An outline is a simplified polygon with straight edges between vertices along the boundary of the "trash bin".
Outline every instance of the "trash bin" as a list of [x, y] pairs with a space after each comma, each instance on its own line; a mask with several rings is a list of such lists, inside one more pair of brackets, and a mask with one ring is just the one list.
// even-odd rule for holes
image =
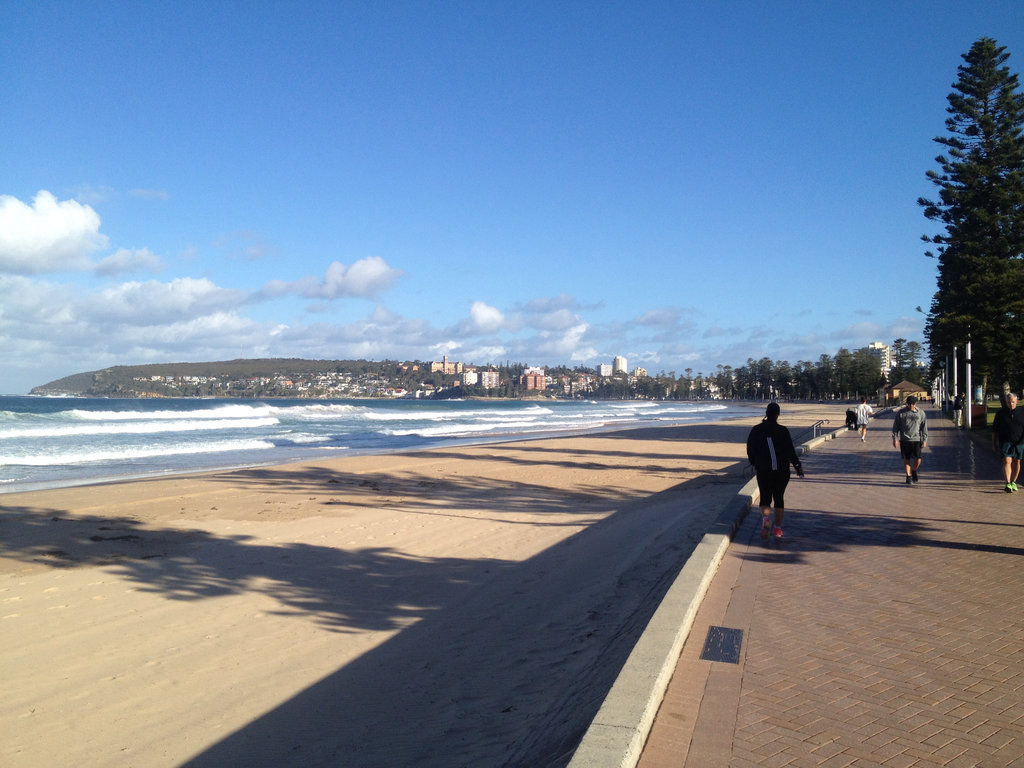
[[971, 424], [973, 429], [984, 429], [988, 427], [987, 418], [987, 406], [984, 404], [971, 404]]

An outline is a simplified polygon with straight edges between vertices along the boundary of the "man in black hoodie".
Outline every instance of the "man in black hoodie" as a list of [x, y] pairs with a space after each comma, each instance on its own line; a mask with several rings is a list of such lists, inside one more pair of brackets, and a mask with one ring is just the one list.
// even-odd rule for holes
[[997, 413], [994, 419], [992, 432], [993, 446], [1000, 454], [1003, 459], [1003, 469], [1005, 480], [1005, 491], [1009, 493], [1018, 491], [1016, 482], [1021, 468], [1021, 461], [1024, 456], [1024, 414], [1018, 406], [1018, 397], [1011, 392], [1004, 399], [1004, 405]]
[[[774, 401], [767, 406], [765, 418], [761, 423], [752, 428], [748, 436], [746, 447], [748, 459], [755, 468], [760, 496], [760, 509], [762, 516], [761, 537], [767, 539], [770, 532], [777, 540], [783, 537], [781, 526], [784, 514], [784, 493], [790, 479], [790, 463], [800, 477], [804, 476], [802, 465], [797, 455], [788, 429], [777, 423], [781, 408]], [[774, 502], [774, 528], [770, 514]]]

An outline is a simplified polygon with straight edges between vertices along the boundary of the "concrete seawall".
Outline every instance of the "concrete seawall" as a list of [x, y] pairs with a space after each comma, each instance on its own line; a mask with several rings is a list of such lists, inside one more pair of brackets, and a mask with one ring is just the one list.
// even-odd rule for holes
[[[636, 766], [682, 649], [691, 629], [698, 609], [735, 533], [758, 498], [757, 479], [750, 479], [721, 511], [677, 576], [625, 663], [616, 680], [570, 761], [569, 768], [632, 768]], [[802, 455], [847, 430], [845, 426], [801, 443], [796, 450]]]

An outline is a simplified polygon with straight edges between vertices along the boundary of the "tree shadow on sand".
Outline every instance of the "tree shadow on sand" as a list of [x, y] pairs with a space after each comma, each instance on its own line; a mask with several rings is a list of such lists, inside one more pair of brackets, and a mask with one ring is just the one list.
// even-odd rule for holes
[[399, 480], [379, 472], [352, 477], [319, 466], [307, 471], [256, 469], [223, 476], [226, 482], [269, 489], [268, 494], [305, 494], [326, 506], [353, 503], [372, 489], [381, 503], [402, 501], [420, 514], [480, 514], [481, 506], [492, 506], [494, 513], [530, 512], [530, 525], [585, 525], [584, 529], [522, 563], [482, 558], [426, 558], [388, 547], [345, 549], [301, 543], [272, 544], [244, 535], [215, 535], [203, 530], [150, 527], [131, 517], [73, 516], [56, 509], [6, 506], [0, 516], [0, 556], [55, 568], [101, 566], [147, 591], [175, 601], [209, 600], [252, 591], [276, 599], [279, 615], [313, 616], [324, 628], [338, 633], [399, 630], [389, 639], [189, 761], [188, 766], [459, 766], [556, 766], [565, 764], [671, 583], [718, 510], [690, 509], [686, 493], [711, 482], [728, 482], [728, 477], [704, 476], [653, 495], [608, 487], [596, 481], [564, 489], [471, 477], [408, 475]]
[[35, 508], [7, 507], [0, 514], [0, 554], [12, 559], [59, 568], [100, 566], [136, 585], [138, 591], [158, 594], [175, 601], [192, 601], [255, 592], [271, 595], [281, 606], [274, 614], [316, 616], [321, 625], [340, 632], [397, 629], [442, 607], [432, 595], [466, 591], [510, 565], [501, 560], [420, 557], [385, 547], [345, 549], [294, 542], [268, 544], [245, 535], [219, 536], [200, 530], [153, 528], [131, 518], [65, 517]]

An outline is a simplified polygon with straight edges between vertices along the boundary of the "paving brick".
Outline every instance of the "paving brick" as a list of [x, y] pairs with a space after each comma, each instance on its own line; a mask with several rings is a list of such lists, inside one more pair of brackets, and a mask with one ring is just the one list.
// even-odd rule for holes
[[887, 768], [910, 768], [919, 764], [918, 760], [916, 757], [902, 753], [886, 760], [880, 764]]
[[[999, 461], [986, 445], [987, 435], [976, 441], [929, 408], [930, 439], [917, 486], [903, 484], [901, 462], [889, 439], [890, 417], [872, 423], [866, 444], [843, 431], [805, 456], [806, 480], [794, 480], [787, 492], [786, 539], [781, 543], [760, 541], [755, 516], [748, 516], [726, 554], [729, 564], [714, 578], [705, 603], [721, 613], [731, 609], [744, 621], [728, 625], [745, 630], [741, 661], [731, 672], [741, 681], [738, 686], [708, 686], [681, 660], [679, 669], [694, 677], [693, 706], [716, 717], [690, 716], [669, 738], [710, 744], [700, 732], [722, 718], [731, 730], [714, 734], [715, 751], [689, 749], [681, 761], [678, 750], [658, 759], [659, 722], [673, 718], [671, 701], [664, 701], [639, 768], [771, 765], [819, 768], [823, 766], [1024, 766], [1024, 615], [1019, 600], [1024, 591], [1024, 494], [1003, 494]], [[693, 658], [696, 639], [687, 642], [680, 659]], [[695, 627], [722, 619], [698, 615]]]

